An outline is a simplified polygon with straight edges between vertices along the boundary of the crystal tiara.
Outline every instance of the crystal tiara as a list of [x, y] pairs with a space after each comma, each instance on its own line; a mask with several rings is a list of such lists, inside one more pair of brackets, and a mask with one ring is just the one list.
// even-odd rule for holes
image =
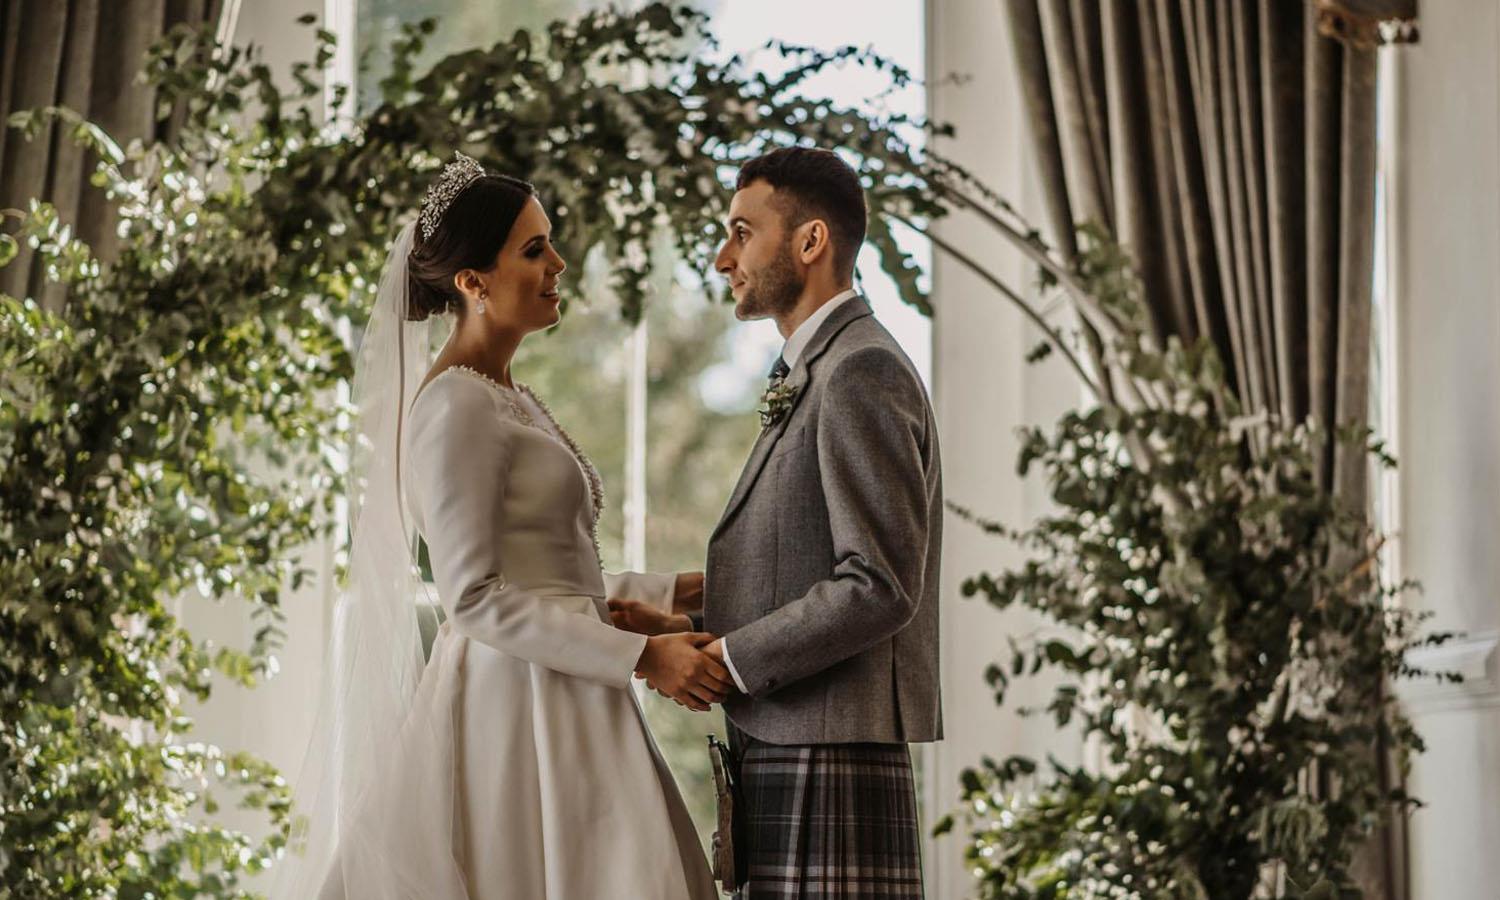
[[461, 152], [455, 152], [455, 159], [444, 167], [438, 178], [430, 185], [422, 202], [418, 222], [424, 241], [430, 239], [447, 208], [473, 182], [487, 173], [477, 161]]

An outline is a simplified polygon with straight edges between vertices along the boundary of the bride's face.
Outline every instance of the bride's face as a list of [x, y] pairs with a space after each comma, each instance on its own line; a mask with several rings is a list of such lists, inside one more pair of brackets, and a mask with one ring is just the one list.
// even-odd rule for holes
[[526, 202], [493, 266], [481, 276], [488, 293], [485, 316], [496, 325], [526, 333], [547, 328], [559, 322], [559, 278], [567, 265], [550, 241], [551, 223], [538, 200], [533, 196]]

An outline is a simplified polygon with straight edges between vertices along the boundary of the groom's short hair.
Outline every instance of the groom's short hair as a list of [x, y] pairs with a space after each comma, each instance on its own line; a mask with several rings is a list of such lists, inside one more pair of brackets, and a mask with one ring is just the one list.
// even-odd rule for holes
[[828, 224], [833, 243], [834, 263], [840, 274], [852, 276], [858, 251], [864, 240], [867, 227], [867, 208], [863, 190], [857, 173], [835, 153], [829, 150], [801, 147], [785, 147], [768, 152], [749, 161], [739, 170], [735, 190], [742, 190], [758, 180], [768, 183], [783, 202], [778, 204], [785, 223], [794, 228], [814, 218], [822, 219]]

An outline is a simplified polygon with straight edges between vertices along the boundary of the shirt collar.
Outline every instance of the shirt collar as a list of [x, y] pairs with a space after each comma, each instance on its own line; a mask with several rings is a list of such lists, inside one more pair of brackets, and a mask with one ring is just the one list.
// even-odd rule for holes
[[827, 301], [802, 323], [785, 342], [781, 355], [788, 369], [794, 368], [797, 361], [821, 325], [839, 305], [857, 296], [857, 290], [850, 288], [836, 295]]

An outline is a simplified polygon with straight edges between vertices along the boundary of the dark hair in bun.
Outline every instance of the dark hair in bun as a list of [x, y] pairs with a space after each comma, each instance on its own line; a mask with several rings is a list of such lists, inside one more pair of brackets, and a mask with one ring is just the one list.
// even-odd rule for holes
[[463, 269], [487, 270], [492, 266], [527, 201], [537, 195], [534, 186], [522, 180], [503, 175], [488, 174], [478, 178], [461, 191], [442, 214], [430, 238], [423, 239], [419, 228], [408, 260], [409, 320], [418, 321], [453, 310], [463, 300], [454, 285], [454, 276]]

